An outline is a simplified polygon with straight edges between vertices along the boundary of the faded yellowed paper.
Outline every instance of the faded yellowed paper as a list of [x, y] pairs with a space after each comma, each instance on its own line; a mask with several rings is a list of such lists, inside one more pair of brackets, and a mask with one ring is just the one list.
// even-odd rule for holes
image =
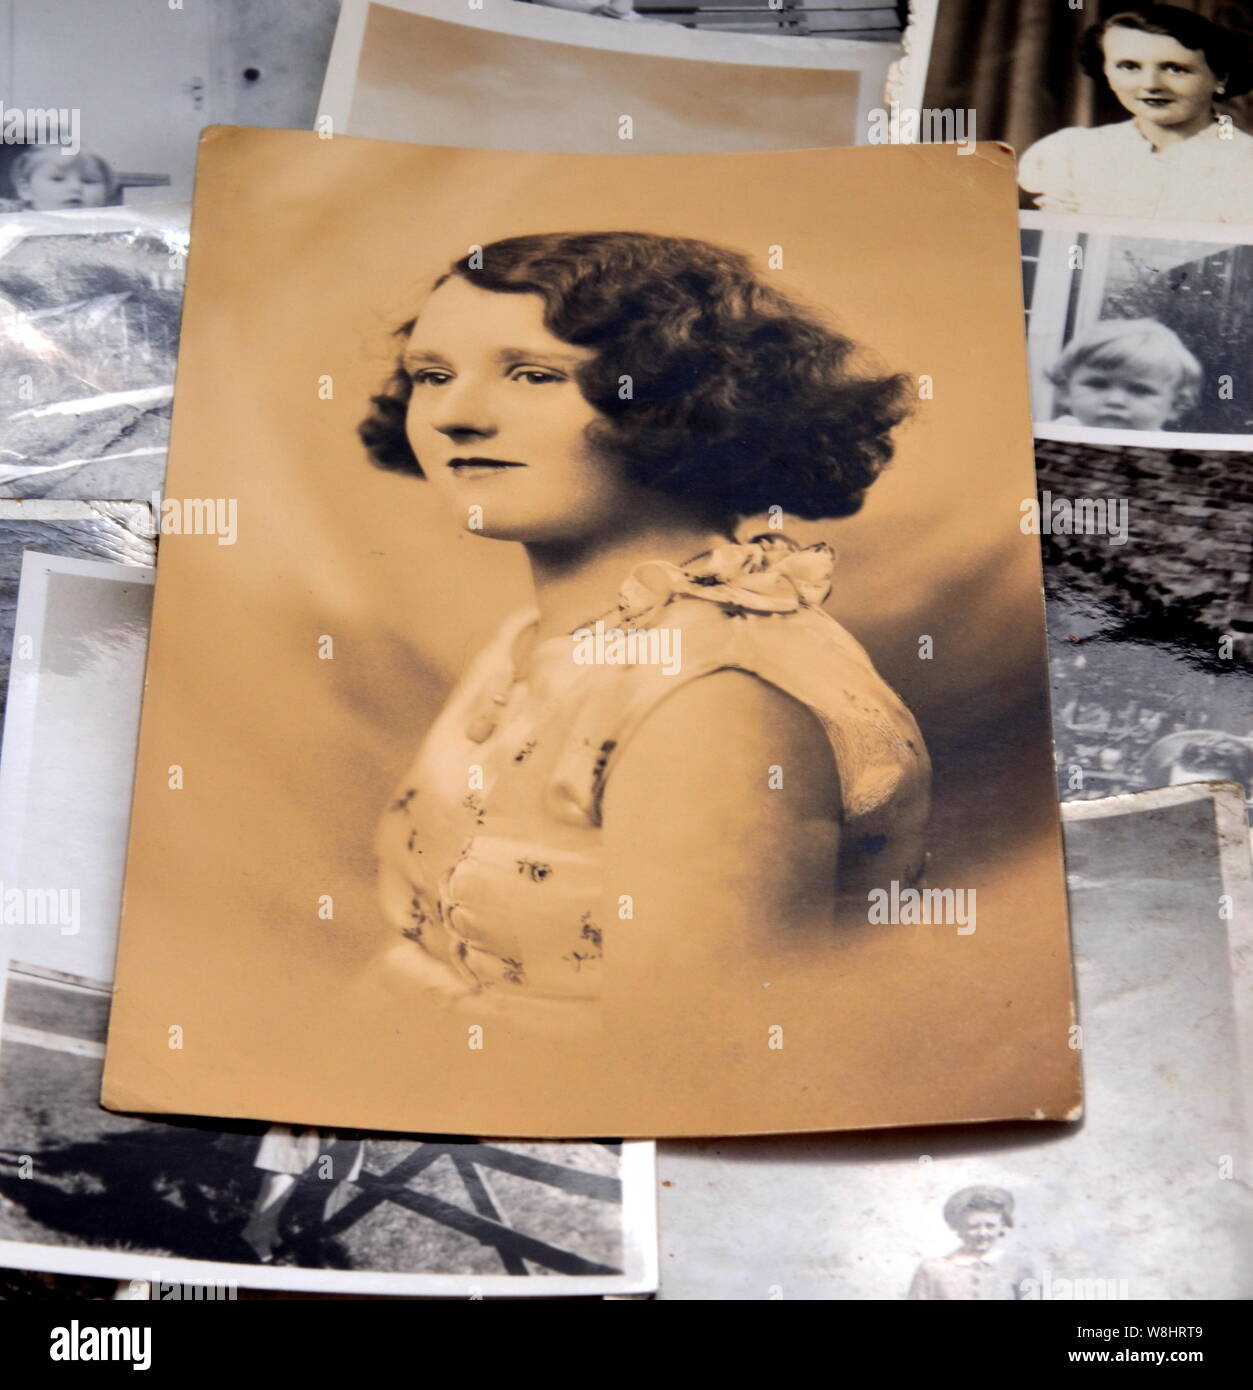
[[[202, 147], [104, 1101], [107, 1107], [423, 1132], [560, 1137], [701, 1135], [1077, 1116], [1079, 1059], [1071, 1046], [1072, 986], [1050, 734], [1037, 540], [1020, 529], [1021, 502], [1034, 494], [1012, 160], [1006, 149], [906, 148], [620, 158], [436, 149], [303, 133], [215, 128]], [[410, 946], [379, 904], [374, 835], [419, 744], [478, 654], [532, 597], [522, 547], [472, 532], [423, 479], [371, 468], [355, 429], [395, 362], [394, 328], [415, 316], [452, 260], [518, 234], [620, 231], [697, 239], [748, 255], [760, 279], [816, 310], [882, 368], [906, 373], [913, 411], [860, 512], [841, 521], [785, 521], [791, 543], [839, 552], [826, 612], [861, 645], [922, 732], [932, 767], [924, 885], [949, 894], [925, 923], [909, 910], [909, 883], [886, 884], [822, 934], [755, 940], [709, 861], [657, 863], [657, 876], [686, 872], [694, 910], [659, 939], [645, 912], [596, 919], [605, 989], [588, 1007], [532, 1010], [530, 959], [448, 1008], [378, 970], [379, 955]], [[717, 828], [732, 806], [715, 770], [689, 830], [717, 856]], [[518, 859], [517, 894], [560, 887], [562, 867]], [[662, 817], [684, 767], [657, 769], [655, 815]], [[649, 872], [608, 887], [614, 900], [649, 900]], [[745, 888], [773, 867], [747, 850]], [[772, 533], [760, 516], [744, 520], [739, 537]], [[440, 890], [439, 917], [459, 906]]]

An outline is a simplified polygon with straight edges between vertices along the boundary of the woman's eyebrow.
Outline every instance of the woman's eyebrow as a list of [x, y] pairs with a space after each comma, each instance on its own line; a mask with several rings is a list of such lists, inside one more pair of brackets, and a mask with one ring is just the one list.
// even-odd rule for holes
[[447, 368], [451, 370], [451, 364], [446, 358], [436, 351], [422, 349], [406, 348], [401, 357], [402, 364], [406, 366], [415, 366], [419, 364], [436, 365]]
[[563, 364], [572, 367], [581, 365], [584, 360], [582, 356], [555, 351], [550, 349], [505, 347], [498, 350], [495, 359], [503, 365], [507, 365], [519, 362], [543, 361]]
[[[502, 347], [493, 354], [495, 360], [502, 365], [512, 365], [522, 362], [544, 362], [563, 365], [572, 368], [581, 365], [584, 360], [581, 356], [548, 349], [511, 347]], [[402, 354], [401, 361], [405, 366], [434, 365], [453, 370], [452, 363], [444, 355], [432, 349], [407, 348]]]

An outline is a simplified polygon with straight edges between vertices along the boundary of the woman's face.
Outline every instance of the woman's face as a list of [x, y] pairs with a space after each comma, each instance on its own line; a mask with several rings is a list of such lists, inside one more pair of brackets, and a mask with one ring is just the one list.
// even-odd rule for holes
[[1118, 101], [1135, 116], [1165, 127], [1183, 124], [1208, 116], [1219, 81], [1200, 50], [1190, 50], [1168, 35], [1151, 34], [1116, 26], [1106, 31], [1102, 43], [1105, 75]]
[[581, 541], [622, 522], [625, 508], [639, 503], [638, 493], [595, 455], [586, 439], [587, 426], [603, 416], [582, 396], [573, 372], [597, 354], [558, 339], [543, 326], [544, 300], [536, 293], [492, 293], [455, 274], [431, 294], [418, 316], [403, 358], [413, 382], [406, 423], [407, 437], [430, 485], [454, 507], [466, 529], [491, 537], [528, 542]]

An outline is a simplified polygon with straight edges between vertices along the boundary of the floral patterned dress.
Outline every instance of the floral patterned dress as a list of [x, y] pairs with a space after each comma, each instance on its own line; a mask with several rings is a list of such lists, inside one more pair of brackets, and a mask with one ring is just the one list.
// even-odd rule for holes
[[[513, 614], [472, 664], [432, 726], [381, 819], [377, 840], [382, 905], [389, 921], [420, 951], [447, 965], [469, 994], [490, 989], [551, 1001], [598, 998], [607, 923], [596, 919], [602, 874], [600, 802], [617, 754], [646, 716], [672, 691], [701, 676], [727, 668], [751, 672], [809, 707], [827, 731], [841, 788], [839, 892], [865, 901], [870, 887], [917, 882], [925, 860], [923, 834], [929, 805], [930, 764], [919, 729], [901, 700], [878, 676], [862, 647], [820, 607], [830, 591], [833, 554], [825, 544], [804, 548], [778, 534], [720, 547], [684, 567], [657, 560], [636, 567], [622, 587], [615, 629], [639, 642], [625, 660], [579, 660], [572, 635], [534, 644], [524, 679], [512, 667], [515, 641], [538, 620], [534, 609]], [[664, 665], [647, 635], [681, 634], [681, 662]]]

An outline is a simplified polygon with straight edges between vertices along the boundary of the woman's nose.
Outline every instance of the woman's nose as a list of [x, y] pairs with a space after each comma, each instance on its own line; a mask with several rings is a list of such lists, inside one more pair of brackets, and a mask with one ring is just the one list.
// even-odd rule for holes
[[454, 383], [438, 390], [429, 418], [433, 428], [451, 437], [458, 435], [471, 434], [487, 437], [497, 432], [494, 414], [483, 392], [475, 388]]

